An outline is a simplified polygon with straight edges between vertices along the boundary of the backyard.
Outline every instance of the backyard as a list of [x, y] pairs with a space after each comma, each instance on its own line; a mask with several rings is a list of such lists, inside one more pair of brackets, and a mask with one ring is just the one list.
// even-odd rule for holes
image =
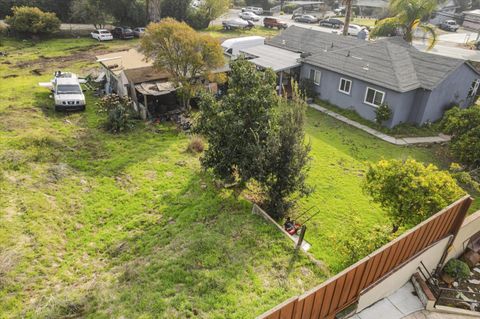
[[[54, 112], [48, 92], [36, 84], [49, 80], [55, 70], [67, 70], [86, 75], [95, 67], [95, 54], [124, 49], [137, 42], [115, 42], [103, 44], [83, 39], [52, 39], [35, 45], [28, 41], [5, 40], [0, 50], [8, 53], [8, 57], [0, 57], [0, 264], [0, 318], [15, 317], [156, 317], [247, 318], [260, 314], [291, 296], [301, 293], [321, 283], [328, 275], [301, 253], [294, 258], [291, 242], [261, 218], [251, 214], [251, 204], [241, 196], [217, 187], [209, 174], [202, 171], [197, 156], [186, 151], [189, 137], [170, 124], [139, 124], [133, 131], [120, 135], [107, 134], [101, 126], [102, 116], [95, 111], [96, 98], [89, 91], [87, 112], [65, 115]], [[338, 252], [336, 239], [349, 237], [356, 228], [366, 232], [376, 225], [389, 225], [386, 214], [362, 192], [362, 182], [368, 163], [385, 158], [411, 158], [447, 167], [444, 147], [400, 147], [389, 144], [311, 109], [307, 113], [307, 138], [312, 144], [312, 164], [309, 181], [315, 188], [314, 194], [301, 202], [301, 210], [316, 206], [320, 212], [308, 225], [306, 240], [312, 244], [311, 252], [334, 272], [338, 272], [345, 257]]]
[[123, 135], [112, 135], [105, 132], [95, 108], [96, 99], [88, 92], [88, 112], [65, 115], [54, 112], [48, 91], [37, 86], [37, 82], [50, 80], [55, 69], [70, 70], [85, 75], [94, 65], [95, 52], [124, 48], [125, 42], [101, 44], [85, 39], [60, 39], [43, 42], [34, 46], [29, 42], [6, 41], [1, 50], [7, 52], [9, 56], [0, 58], [0, 160], [0, 318], [32, 317], [43, 318], [77, 317], [106, 318], [114, 317], [139, 318], [161, 317], [246, 318], [260, 314], [287, 298], [311, 288], [325, 279], [325, 274], [302, 254], [294, 259], [292, 243], [261, 218], [251, 214], [251, 204], [228, 191], [217, 189], [208, 175], [200, 171], [198, 157], [187, 152], [188, 137], [171, 125], [140, 125], [133, 131]]

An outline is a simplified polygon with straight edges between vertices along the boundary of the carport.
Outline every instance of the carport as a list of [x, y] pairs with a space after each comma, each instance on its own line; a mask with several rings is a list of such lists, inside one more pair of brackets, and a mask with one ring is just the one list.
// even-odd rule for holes
[[299, 80], [300, 68], [301, 64], [300, 62], [301, 54], [269, 45], [264, 44], [240, 50], [250, 62], [254, 64], [260, 69], [272, 68], [277, 74], [278, 78], [278, 93], [282, 95], [283, 88], [290, 88], [290, 83], [292, 79], [297, 81]]

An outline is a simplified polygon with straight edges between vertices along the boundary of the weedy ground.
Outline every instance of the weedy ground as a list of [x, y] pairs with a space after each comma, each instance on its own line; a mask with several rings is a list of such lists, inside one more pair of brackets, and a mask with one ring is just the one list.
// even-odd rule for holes
[[100, 44], [88, 39], [53, 39], [36, 44], [26, 41], [6, 41], [1, 49], [9, 54], [0, 61], [0, 318], [63, 318], [67, 317], [124, 318], [252, 318], [290, 297], [311, 288], [324, 280], [325, 274], [303, 255], [294, 256], [291, 242], [261, 218], [251, 214], [251, 204], [231, 192], [217, 188], [208, 174], [201, 171], [197, 155], [187, 152], [189, 137], [171, 125], [151, 125], [139, 123], [133, 131], [120, 135], [107, 134], [102, 127], [103, 117], [96, 112], [96, 98], [87, 91], [88, 105], [86, 113], [63, 114], [54, 112], [49, 92], [38, 86], [38, 82], [49, 81], [55, 70], [69, 70], [84, 75], [95, 66], [95, 54], [111, 50], [120, 50], [133, 43], [119, 42]]

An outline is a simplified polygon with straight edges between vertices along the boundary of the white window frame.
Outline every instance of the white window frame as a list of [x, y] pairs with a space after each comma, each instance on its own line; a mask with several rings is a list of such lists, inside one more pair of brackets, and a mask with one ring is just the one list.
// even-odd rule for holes
[[[340, 78], [339, 84], [338, 91], [345, 94], [350, 95], [352, 87], [352, 80], [351, 80], [344, 78]], [[349, 90], [347, 91], [341, 89], [342, 85], [342, 81], [349, 82]]]
[[[321, 82], [322, 71], [318, 70], [312, 68], [310, 69], [309, 78], [310, 78], [312, 70], [314, 72], [313, 81], [315, 85], [319, 86]], [[318, 74], [318, 82], [316, 81], [317, 77]]]
[[[367, 86], [365, 93], [364, 99], [364, 103], [366, 104], [374, 107], [377, 108], [384, 103], [386, 93], [383, 91], [378, 90], [374, 88], [370, 87]], [[382, 99], [379, 106], [373, 103], [371, 103], [366, 100], [368, 93], [369, 89], [370, 90], [376, 91], [375, 92], [373, 100], [375, 101], [376, 93], [378, 92], [384, 94], [382, 95]]]
[[480, 79], [477, 79], [472, 82], [473, 87], [472, 92], [467, 96], [470, 97], [475, 97], [477, 95], [480, 84]]

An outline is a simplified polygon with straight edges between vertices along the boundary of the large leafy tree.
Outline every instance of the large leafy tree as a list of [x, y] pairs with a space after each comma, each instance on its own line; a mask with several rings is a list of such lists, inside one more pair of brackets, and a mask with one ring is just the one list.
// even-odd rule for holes
[[434, 47], [436, 40], [436, 32], [432, 27], [422, 23], [421, 20], [427, 17], [436, 10], [438, 4], [438, 0], [392, 0], [389, 7], [389, 11], [392, 16], [378, 21], [370, 35], [371, 37], [386, 36], [390, 34], [394, 30], [402, 30], [404, 34], [404, 39], [410, 43], [413, 41], [413, 37], [415, 29], [420, 29], [429, 34], [430, 38], [429, 49]]
[[219, 17], [228, 10], [230, 4], [230, 0], [205, 0], [200, 3], [199, 8], [192, 9], [188, 17], [188, 23], [193, 27], [197, 29], [207, 28], [212, 20], [214, 20]]
[[35, 7], [14, 7], [12, 16], [7, 16], [5, 21], [13, 31], [23, 34], [36, 35], [48, 34], [60, 30], [61, 21], [57, 17], [55, 13], [45, 12]]
[[296, 197], [302, 197], [309, 194], [311, 190], [306, 181], [310, 160], [309, 153], [311, 148], [309, 144], [305, 144], [305, 130], [304, 132], [306, 103], [296, 93], [294, 89], [294, 95], [291, 101], [284, 98], [279, 99], [279, 105], [278, 116], [271, 121], [276, 123], [268, 138], [261, 162], [262, 170], [261, 174], [256, 177], [265, 191], [266, 197], [265, 205], [267, 209], [274, 217], [279, 218], [283, 216], [287, 211], [295, 205]]
[[188, 108], [190, 99], [195, 95], [202, 86], [200, 79], [210, 78], [213, 70], [224, 65], [225, 62], [222, 49], [218, 41], [212, 37], [208, 35], [198, 33], [185, 23], [177, 21], [171, 18], [166, 18], [157, 23], [153, 23], [148, 26], [146, 33], [141, 42], [141, 50], [149, 59], [153, 60], [155, 67], [170, 73], [173, 79], [179, 86], [179, 92], [184, 102], [184, 106]]
[[371, 165], [366, 175], [365, 185], [365, 190], [373, 199], [373, 201], [379, 203], [386, 211], [389, 215], [393, 223], [395, 232], [401, 226], [411, 227], [417, 224], [424, 220], [461, 197], [465, 193], [456, 183], [452, 176], [447, 172], [441, 171], [435, 166], [431, 164], [426, 166], [412, 159], [408, 159], [404, 161], [398, 160], [382, 160], [375, 164]]
[[211, 168], [214, 174], [219, 178], [232, 182], [237, 178], [242, 186], [249, 180], [262, 174], [260, 160], [272, 127], [272, 116], [279, 99], [275, 91], [276, 76], [273, 71], [257, 72], [254, 65], [244, 59], [240, 59], [231, 63], [231, 73], [228, 84], [228, 93], [220, 102], [215, 100], [211, 95], [203, 95], [200, 105], [201, 112], [196, 129], [207, 139], [209, 146], [202, 159], [202, 165], [207, 168]]
[[184, 21], [187, 19], [188, 13], [190, 6], [191, 0], [163, 0], [160, 7], [160, 14], [163, 19], [168, 17], [173, 18], [179, 21]]
[[455, 107], [446, 112], [444, 119], [442, 121], [442, 127], [445, 133], [452, 135], [452, 139], [450, 144], [450, 148], [453, 154], [461, 161], [469, 166], [474, 170], [478, 170], [480, 167], [480, 106], [476, 105], [469, 108], [461, 109], [459, 107]]
[[72, 21], [93, 24], [97, 28], [102, 28], [114, 19], [107, 9], [106, 4], [103, 0], [76, 0], [72, 5], [71, 9]]
[[232, 69], [227, 96], [218, 101], [209, 94], [203, 94], [200, 105], [201, 112], [195, 129], [206, 138], [209, 146], [202, 159], [202, 166], [213, 171], [215, 176], [229, 183], [236, 182], [240, 190], [248, 182], [254, 180], [258, 183], [265, 196], [264, 205], [273, 217], [280, 218], [294, 205], [295, 201], [308, 193], [309, 189], [305, 182], [308, 168], [310, 146], [304, 144], [305, 103], [295, 96], [291, 101], [277, 95], [275, 90], [276, 76], [273, 70], [257, 71], [254, 65], [242, 58], [231, 63]]

